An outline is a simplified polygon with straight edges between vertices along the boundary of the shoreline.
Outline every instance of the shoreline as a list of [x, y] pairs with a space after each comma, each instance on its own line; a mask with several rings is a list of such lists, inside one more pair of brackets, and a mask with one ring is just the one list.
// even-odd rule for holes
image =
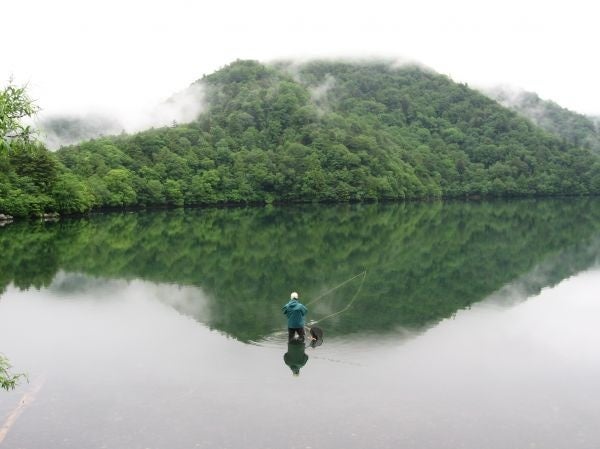
[[78, 213], [67, 213], [53, 212], [45, 213], [39, 216], [11, 216], [7, 214], [0, 214], [11, 218], [5, 219], [0, 219], [0, 229], [12, 223], [26, 221], [55, 222], [63, 218], [83, 218], [98, 214], [117, 213], [186, 209], [190, 210], [197, 209], [231, 209], [251, 207], [285, 207], [315, 205], [344, 205], [422, 203], [450, 203], [454, 202], [475, 203], [506, 201], [514, 201], [563, 200], [575, 198], [592, 198], [600, 196], [595, 194], [562, 194], [558, 195], [500, 196], [502, 197], [490, 196], [450, 197], [428, 198], [396, 199], [333, 201], [278, 201], [266, 202], [262, 201], [210, 203], [204, 204], [191, 204], [179, 206], [173, 205], [127, 206], [123, 207], [111, 206], [104, 206], [92, 209], [86, 212]]

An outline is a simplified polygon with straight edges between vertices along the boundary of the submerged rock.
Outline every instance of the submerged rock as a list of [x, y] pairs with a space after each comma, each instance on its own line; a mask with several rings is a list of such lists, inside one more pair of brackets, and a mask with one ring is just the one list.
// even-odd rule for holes
[[41, 219], [44, 221], [58, 221], [60, 214], [55, 212], [51, 213], [44, 213], [41, 215]]
[[9, 222], [13, 221], [13, 216], [5, 214], [0, 214], [0, 223], [7, 222]]

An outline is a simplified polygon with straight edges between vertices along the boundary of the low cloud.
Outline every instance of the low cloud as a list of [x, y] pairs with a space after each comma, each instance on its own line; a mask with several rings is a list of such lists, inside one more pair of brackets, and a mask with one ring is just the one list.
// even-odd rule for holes
[[160, 104], [149, 113], [146, 117], [142, 116], [138, 123], [132, 123], [135, 131], [149, 128], [169, 125], [174, 122], [179, 123], [188, 123], [197, 119], [200, 113], [204, 111], [205, 107], [204, 96], [204, 86], [199, 83], [195, 83], [186, 89], [175, 94], [166, 101]]
[[121, 122], [107, 115], [102, 115], [95, 113], [89, 113], [81, 116], [66, 114], [68, 115], [62, 115], [41, 116], [34, 125], [38, 132], [38, 137], [50, 150], [55, 150], [61, 147], [75, 144], [79, 142], [107, 135], [112, 135], [117, 134], [123, 131], [124, 127]]
[[55, 150], [63, 146], [76, 144], [83, 141], [103, 136], [119, 134], [123, 132], [133, 133], [156, 127], [170, 126], [175, 123], [179, 124], [192, 122], [205, 110], [204, 91], [203, 84], [195, 83], [186, 89], [175, 94], [165, 101], [151, 108], [143, 107], [126, 109], [117, 107], [112, 111], [96, 109], [92, 112], [86, 112], [79, 114], [68, 113], [58, 114], [45, 114], [41, 112], [36, 119], [34, 125], [38, 132], [38, 137], [50, 150]]
[[313, 87], [309, 87], [310, 96], [313, 102], [317, 107], [319, 112], [324, 113], [328, 108], [328, 103], [327, 96], [329, 92], [334, 87], [336, 82], [335, 78], [331, 75], [327, 74], [323, 82]]

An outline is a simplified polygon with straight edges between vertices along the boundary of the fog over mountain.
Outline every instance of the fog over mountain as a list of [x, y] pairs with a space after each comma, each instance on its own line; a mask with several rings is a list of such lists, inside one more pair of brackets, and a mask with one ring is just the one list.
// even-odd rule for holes
[[497, 87], [483, 92], [504, 106], [513, 110], [545, 130], [562, 138], [569, 144], [590, 149], [596, 153], [600, 153], [600, 118], [586, 115], [565, 108], [553, 101], [541, 99], [538, 94], [508, 87]]
[[35, 124], [40, 140], [44, 142], [49, 149], [54, 150], [62, 146], [66, 146], [75, 144], [85, 140], [93, 139], [101, 136], [118, 134], [124, 127], [119, 121], [106, 115], [92, 114], [87, 114], [82, 116], [64, 115], [46, 116], [42, 116]]
[[174, 94], [166, 100], [146, 109], [142, 108], [136, 113], [119, 111], [117, 106], [114, 112], [104, 111], [97, 111], [81, 114], [48, 114], [40, 113], [34, 125], [38, 132], [39, 139], [51, 150], [55, 150], [61, 147], [76, 144], [86, 140], [123, 133], [132, 133], [152, 128], [190, 122], [197, 118], [198, 114], [204, 109], [203, 88], [201, 83], [194, 83], [187, 88]]

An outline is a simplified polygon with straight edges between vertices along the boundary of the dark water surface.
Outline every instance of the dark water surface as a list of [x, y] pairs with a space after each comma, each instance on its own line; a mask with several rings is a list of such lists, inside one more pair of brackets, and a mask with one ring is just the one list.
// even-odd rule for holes
[[[16, 371], [28, 372], [30, 380], [13, 392], [0, 392], [0, 449], [9, 448], [245, 448], [476, 448], [600, 448], [600, 201], [595, 198], [533, 201], [219, 209], [108, 214], [54, 223], [15, 223], [0, 229], [0, 351], [9, 357]], [[316, 348], [288, 347], [281, 307], [294, 289], [309, 306], [309, 316], [325, 330], [324, 344]], [[300, 376], [291, 375], [290, 362], [300, 368]]]

